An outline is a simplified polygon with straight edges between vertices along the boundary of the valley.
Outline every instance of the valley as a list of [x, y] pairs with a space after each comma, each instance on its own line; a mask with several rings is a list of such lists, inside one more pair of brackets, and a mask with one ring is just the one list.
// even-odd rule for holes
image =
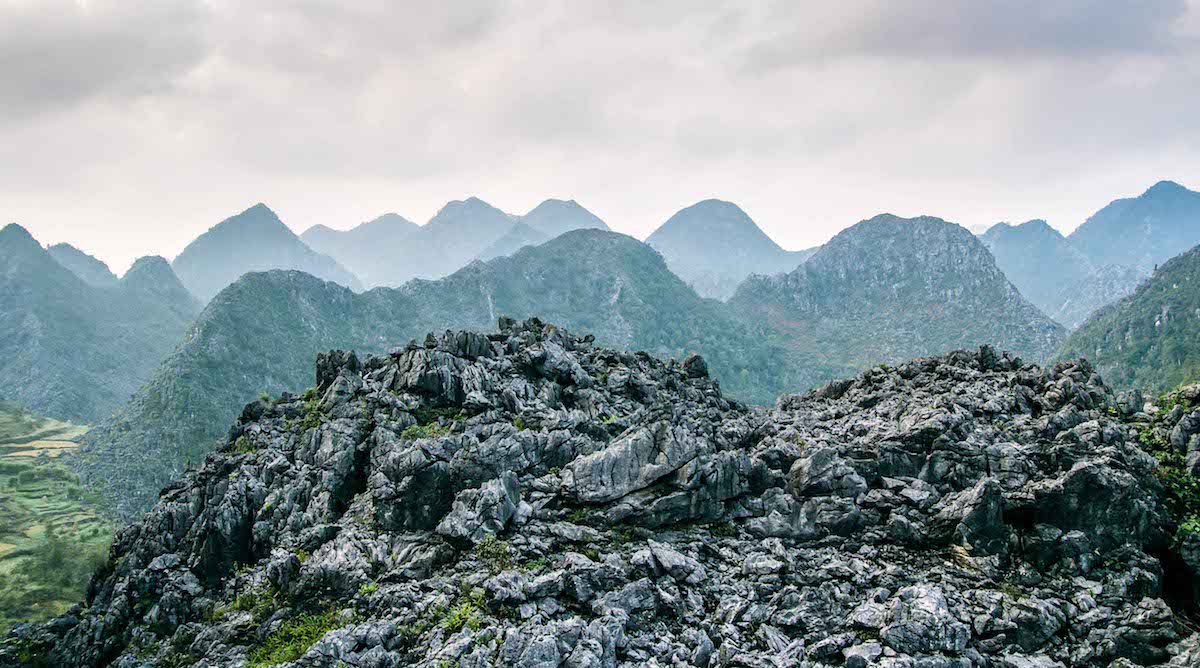
[[0, 635], [16, 623], [35, 622], [61, 614], [82, 599], [90, 575], [104, 559], [116, 525], [96, 510], [92, 493], [79, 484], [76, 474], [58, 460], [61, 455], [74, 451], [87, 428], [32, 415], [12, 404], [0, 403]]

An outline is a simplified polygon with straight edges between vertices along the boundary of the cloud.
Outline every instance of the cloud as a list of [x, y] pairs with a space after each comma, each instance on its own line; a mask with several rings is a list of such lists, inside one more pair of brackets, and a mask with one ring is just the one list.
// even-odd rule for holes
[[124, 265], [141, 253], [173, 254], [204, 228], [258, 200], [268, 201], [297, 230], [318, 222], [343, 227], [391, 209], [421, 221], [449, 199], [477, 194], [513, 211], [527, 210], [546, 196], [577, 198], [622, 231], [644, 236], [679, 208], [711, 195], [735, 200], [789, 248], [819, 243], [842, 227], [881, 211], [934, 214], [965, 223], [1041, 217], [1068, 228], [1116, 196], [1131, 195], [1162, 177], [1185, 181], [1200, 168], [1200, 123], [1193, 112], [1200, 83], [1200, 10], [1177, 0], [1009, 2], [851, 0], [845, 3], [641, 2], [283, 2], [25, 3], [0, 2], [0, 74], [13, 84], [0, 89], [0, 215], [26, 224], [45, 241], [69, 240]]
[[0, 63], [4, 84], [0, 89], [0, 119], [17, 120], [41, 113], [65, 111], [94, 96], [135, 97], [168, 92], [180, 75], [198, 63], [207, 53], [203, 32], [205, 16], [198, 4], [181, 0], [156, 0], [152, 2], [72, 2], [64, 0], [7, 0], [0, 3]]

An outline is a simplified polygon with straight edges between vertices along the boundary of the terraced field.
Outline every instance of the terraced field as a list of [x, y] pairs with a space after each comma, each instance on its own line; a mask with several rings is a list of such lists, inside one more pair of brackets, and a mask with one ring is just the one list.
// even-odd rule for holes
[[91, 509], [88, 495], [68, 468], [55, 459], [76, 447], [75, 441], [86, 431], [85, 427], [34, 416], [11, 404], [0, 402], [0, 635], [15, 623], [44, 619], [59, 614], [81, 599], [91, 573], [105, 555], [113, 534], [113, 526]]

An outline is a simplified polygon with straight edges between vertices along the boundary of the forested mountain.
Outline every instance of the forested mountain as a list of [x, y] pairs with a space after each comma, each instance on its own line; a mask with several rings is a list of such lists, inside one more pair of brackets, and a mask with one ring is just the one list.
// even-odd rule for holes
[[1171, 389], [1182, 383], [1200, 381], [1200, 246], [1165, 262], [1131, 294], [1094, 315], [1070, 336], [1059, 353], [1061, 358], [1086, 357], [1096, 364], [1109, 382], [1117, 386], [1159, 391]]
[[905, 219], [883, 214], [842, 231], [791, 274], [770, 277], [754, 277], [744, 282], [730, 303], [751, 320], [761, 318], [798, 361], [793, 365], [840, 375], [843, 369], [862, 369], [877, 364], [988, 344], [1037, 360], [1048, 359], [1064, 336], [1064, 330], [1029, 303], [1005, 277], [984, 245], [966, 229], [933, 217]]
[[122, 406], [180, 340], [200, 308], [161, 258], [142, 258], [121, 280], [106, 288], [90, 284], [62, 265], [23, 228], [14, 224], [0, 230], [0, 398], [13, 401], [41, 415], [84, 423], [98, 421]]

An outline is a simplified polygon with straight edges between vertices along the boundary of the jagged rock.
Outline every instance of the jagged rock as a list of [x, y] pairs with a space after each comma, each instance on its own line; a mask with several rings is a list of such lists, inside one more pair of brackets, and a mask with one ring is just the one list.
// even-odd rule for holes
[[[83, 606], [45, 625], [19, 627], [0, 648], [0, 665], [109, 666], [243, 666], [301, 626], [306, 631], [285, 666], [642, 666], [780, 666], [918, 667], [1191, 665], [1200, 650], [1165, 599], [1185, 605], [1172, 586], [1200, 561], [1196, 540], [1168, 540], [1173, 520], [1159, 501], [1155, 460], [1136, 446], [1132, 431], [1146, 428], [1144, 413], [1123, 409], [1089, 364], [1071, 362], [1044, 370], [986, 348], [875, 369], [802, 396], [784, 396], [772, 410], [751, 409], [723, 397], [716, 382], [684, 365], [608, 350], [539, 321], [504, 321], [494, 334], [445, 333], [378, 358], [336, 353], [320, 357], [322, 394], [251, 403], [219, 452], [165, 490], [152, 512], [120, 533]], [[1191, 413], [1183, 409], [1151, 427], [1167, 435]]]

